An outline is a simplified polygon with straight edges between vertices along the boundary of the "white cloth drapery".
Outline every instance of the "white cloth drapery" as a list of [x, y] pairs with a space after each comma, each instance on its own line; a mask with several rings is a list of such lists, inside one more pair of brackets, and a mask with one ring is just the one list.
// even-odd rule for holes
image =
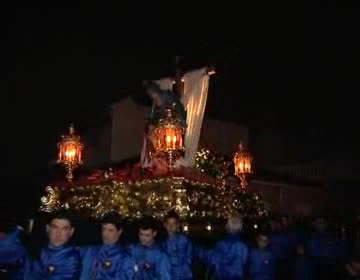
[[185, 137], [185, 160], [189, 166], [193, 166], [195, 163], [196, 155], [200, 138], [202, 126], [206, 105], [208, 92], [209, 80], [209, 76], [206, 68], [202, 68], [185, 74], [183, 79], [184, 83], [184, 94], [181, 100], [185, 107], [187, 112], [187, 117], [186, 121], [187, 125]]

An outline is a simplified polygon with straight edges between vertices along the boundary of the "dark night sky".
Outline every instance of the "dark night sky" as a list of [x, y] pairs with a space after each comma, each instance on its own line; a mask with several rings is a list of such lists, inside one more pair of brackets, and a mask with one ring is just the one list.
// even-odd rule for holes
[[[2, 110], [3, 174], [5, 185], [15, 179], [21, 182], [35, 182], [47, 172], [47, 161], [54, 155], [58, 138], [71, 120], [78, 124], [80, 131], [97, 124], [108, 104], [129, 94], [133, 94], [143, 100], [140, 80], [155, 78], [171, 73], [173, 68], [172, 62], [175, 55], [183, 56], [182, 66], [186, 69], [211, 64], [216, 66], [217, 72], [211, 83], [207, 115], [232, 120], [255, 127], [268, 127], [285, 130], [299, 135], [299, 142], [313, 143], [313, 149], [322, 148], [324, 158], [327, 150], [334, 149], [343, 157], [350, 157], [359, 138], [356, 131], [359, 87], [358, 65], [359, 61], [359, 11], [350, 9], [268, 9], [264, 10], [244, 9], [218, 9], [207, 12], [167, 9], [130, 10], [126, 9], [31, 9], [11, 11], [3, 11], [2, 21], [0, 66], [1, 74], [0, 86]], [[198, 19], [199, 12], [205, 15]]]

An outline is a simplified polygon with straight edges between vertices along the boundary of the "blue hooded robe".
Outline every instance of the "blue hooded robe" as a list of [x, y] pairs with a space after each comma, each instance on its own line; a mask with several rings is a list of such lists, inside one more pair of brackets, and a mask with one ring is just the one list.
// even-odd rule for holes
[[274, 278], [275, 265], [274, 258], [270, 250], [266, 249], [252, 249], [249, 258], [249, 276], [251, 280], [273, 280]]
[[171, 274], [173, 280], [185, 280], [192, 279], [191, 260], [192, 262], [192, 245], [189, 239], [185, 236], [178, 233], [173, 236], [167, 238], [163, 245], [164, 250], [167, 254], [169, 258], [171, 265]]
[[131, 257], [128, 252], [118, 245], [116, 244], [114, 245], [109, 245], [95, 246], [84, 249], [84, 253], [82, 253], [82, 259], [81, 280], [87, 280], [91, 279], [98, 280], [127, 280], [134, 279], [135, 271], [135, 261]]
[[248, 248], [241, 240], [240, 236], [237, 234], [228, 234], [225, 238], [217, 242], [216, 246], [211, 250], [206, 250], [200, 251], [198, 256], [204, 263], [208, 265], [213, 269], [216, 279], [221, 280], [241, 280], [245, 279], [245, 267], [247, 263], [248, 255]]
[[11, 233], [6, 235], [5, 239], [0, 240], [0, 267], [6, 274], [9, 279], [22, 279], [24, 274], [24, 270], [26, 258], [26, 251], [19, 239], [19, 237], [22, 231], [19, 227]]
[[314, 265], [312, 260], [311, 259], [304, 256], [305, 257], [297, 257], [294, 262], [293, 267], [293, 279], [296, 280], [315, 280], [314, 271]]
[[29, 264], [26, 274], [25, 280], [38, 280], [42, 279], [53, 280], [78, 280], [80, 273], [80, 253], [78, 248], [69, 246], [55, 247], [49, 246], [41, 250], [39, 259]]
[[130, 252], [136, 263], [136, 271], [135, 280], [172, 280], [171, 271], [171, 266], [168, 258], [165, 252], [162, 251], [158, 246], [154, 244], [150, 247], [146, 247], [138, 244], [130, 247]]

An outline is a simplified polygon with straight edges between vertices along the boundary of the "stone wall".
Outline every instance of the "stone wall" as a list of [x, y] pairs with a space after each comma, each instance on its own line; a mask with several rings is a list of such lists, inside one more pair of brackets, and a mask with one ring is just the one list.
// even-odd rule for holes
[[271, 182], [260, 180], [252, 180], [248, 187], [249, 191], [255, 191], [260, 192], [269, 209], [274, 212], [283, 215], [299, 215], [304, 216], [317, 215], [321, 215], [325, 214], [327, 201], [323, 198], [325, 197], [324, 189], [318, 186], [300, 185], [296, 185], [277, 182]]
[[[112, 162], [118, 162], [130, 158], [138, 156], [141, 150], [143, 142], [143, 132], [146, 118], [149, 113], [150, 108], [136, 104], [131, 98], [128, 98], [112, 105], [112, 118], [111, 141], [111, 148], [110, 157]], [[206, 112], [203, 126], [201, 138], [200, 142], [217, 150], [230, 155], [236, 150], [240, 140], [247, 144], [248, 140], [248, 129], [245, 127], [237, 124], [208, 119], [206, 117]]]

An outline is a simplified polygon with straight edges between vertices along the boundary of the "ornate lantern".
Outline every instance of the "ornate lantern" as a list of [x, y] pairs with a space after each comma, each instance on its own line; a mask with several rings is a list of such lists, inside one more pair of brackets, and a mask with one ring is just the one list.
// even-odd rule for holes
[[59, 150], [57, 163], [65, 166], [67, 174], [66, 173], [66, 178], [70, 183], [73, 179], [73, 170], [83, 163], [82, 160], [82, 155], [83, 145], [80, 140], [80, 136], [75, 134], [74, 126], [71, 124], [68, 135], [63, 135], [61, 140], [58, 144], [58, 148]]
[[239, 177], [241, 181], [241, 187], [244, 188], [248, 185], [247, 178], [248, 175], [252, 173], [252, 162], [253, 158], [249, 152], [246, 149], [243, 144], [239, 144], [239, 150], [235, 153], [234, 160], [235, 175]]
[[164, 116], [161, 118], [155, 128], [156, 144], [155, 146], [157, 155], [166, 155], [168, 159], [170, 168], [172, 169], [174, 164], [174, 160], [179, 156], [184, 149], [183, 142], [184, 128], [180, 120], [176, 116], [175, 111], [171, 108], [166, 108]]

